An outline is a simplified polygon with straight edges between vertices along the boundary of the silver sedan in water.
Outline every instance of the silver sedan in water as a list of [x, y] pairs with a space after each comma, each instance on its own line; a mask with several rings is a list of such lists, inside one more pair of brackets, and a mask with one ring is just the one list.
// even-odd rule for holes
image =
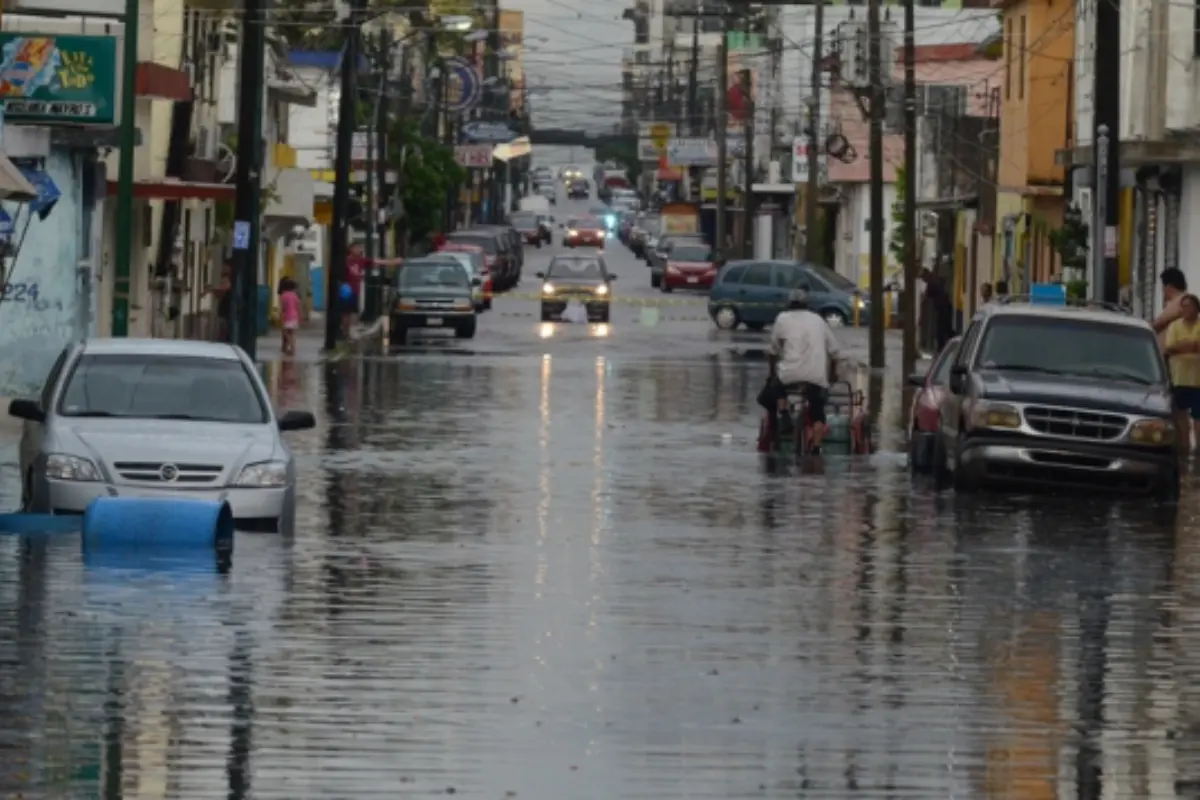
[[276, 416], [256, 368], [243, 350], [228, 344], [195, 341], [140, 339], [95, 339], [65, 347], [52, 367], [39, 397], [12, 400], [8, 413], [24, 421], [20, 450], [23, 508], [30, 511], [70, 514], [82, 513], [95, 497], [182, 497], [228, 501], [240, 529], [291, 531], [295, 510], [295, 459], [280, 433], [315, 427], [312, 413], [292, 410]]

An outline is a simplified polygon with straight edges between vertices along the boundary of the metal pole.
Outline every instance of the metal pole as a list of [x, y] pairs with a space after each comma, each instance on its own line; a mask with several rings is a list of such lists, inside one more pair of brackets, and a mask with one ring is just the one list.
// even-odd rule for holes
[[884, 338], [883, 290], [884, 274], [884, 234], [886, 226], [883, 198], [883, 160], [882, 123], [884, 97], [881, 70], [880, 0], [870, 0], [868, 12], [869, 62], [869, 111], [870, 227], [869, 244], [870, 307], [869, 363], [872, 369], [882, 369], [885, 365]]
[[809, 104], [809, 125], [807, 158], [808, 164], [807, 186], [805, 193], [805, 258], [811, 263], [822, 262], [821, 238], [818, 234], [819, 218], [818, 194], [820, 185], [819, 170], [819, 153], [822, 145], [820, 132], [821, 118], [821, 98], [823, 79], [822, 65], [823, 57], [823, 30], [824, 0], [815, 0], [815, 25], [813, 43], [811, 80]]
[[353, 0], [342, 59], [335, 158], [335, 178], [330, 253], [328, 268], [326, 326], [324, 346], [326, 350], [335, 349], [341, 334], [341, 323], [339, 309], [339, 289], [344, 279], [346, 258], [348, 249], [348, 220], [353, 134], [356, 122], [357, 78], [360, 55], [360, 32], [357, 26], [366, 7], [366, 0]]
[[727, 37], [728, 31], [727, 17], [722, 13], [720, 39], [717, 55], [717, 100], [715, 129], [717, 154], [716, 161], [716, 187], [717, 191], [716, 206], [716, 230], [713, 246], [716, 262], [726, 259], [726, 211], [727, 131], [728, 121], [727, 117], [728, 67]]
[[754, 238], [754, 197], [753, 193], [754, 171], [754, 146], [756, 105], [753, 96], [752, 73], [751, 69], [744, 69], [741, 75], [741, 87], [747, 106], [747, 116], [744, 126], [744, 173], [743, 208], [743, 240], [739, 245], [742, 259], [752, 258], [754, 254], [753, 242]]
[[[380, 35], [380, 68], [375, 110], [375, 132], [374, 155], [376, 198], [373, 202], [374, 212], [368, 228], [377, 237], [376, 252], [380, 258], [388, 258], [388, 236], [387, 209], [390, 193], [387, 184], [388, 146], [388, 129], [390, 117], [388, 110], [388, 90], [391, 74], [393, 49], [392, 28], [385, 26]], [[385, 298], [387, 294], [384, 290], [388, 283], [385, 278], [387, 271], [381, 268], [374, 268], [374, 281], [368, 284], [366, 302], [374, 317], [385, 312]]]
[[905, 189], [903, 201], [905, 227], [903, 232], [904, 264], [904, 287], [901, 297], [903, 304], [902, 316], [903, 320], [902, 363], [906, 374], [913, 369], [917, 359], [916, 326], [916, 287], [918, 279], [916, 199], [917, 178], [916, 149], [917, 132], [916, 127], [915, 40], [914, 34], [915, 18], [914, 0], [904, 0], [904, 104], [905, 143], [904, 157]]
[[235, 221], [233, 265], [232, 339], [253, 358], [256, 354], [258, 319], [258, 276], [261, 212], [261, 180], [263, 153], [262, 132], [263, 103], [265, 90], [265, 35], [262, 0], [246, 0], [239, 52], [238, 140], [235, 177], [236, 187], [234, 215]]
[[1120, 175], [1121, 63], [1121, 15], [1120, 2], [1097, 2], [1095, 9], [1095, 29], [1093, 142], [1099, 143], [1102, 136], [1109, 139], [1106, 151], [1102, 158], [1097, 146], [1095, 162], [1095, 187], [1098, 209], [1103, 205], [1104, 214], [1096, 218], [1103, 267], [1096, 273], [1101, 278], [1095, 298], [1108, 303], [1118, 303], [1120, 291], [1120, 273], [1117, 248], [1121, 196]]
[[136, 114], [135, 79], [138, 60], [139, 0], [126, 0], [123, 37], [120, 142], [120, 159], [118, 175], [116, 243], [111, 334], [115, 337], [126, 337], [129, 333], [129, 321], [134, 220], [133, 197], [136, 138]]
[[1095, 169], [1094, 214], [1091, 229], [1091, 253], [1093, 261], [1093, 286], [1091, 295], [1095, 300], [1106, 301], [1110, 290], [1106, 254], [1106, 225], [1108, 214], [1108, 159], [1110, 147], [1109, 130], [1108, 125], [1100, 125], [1096, 127], [1095, 149]]

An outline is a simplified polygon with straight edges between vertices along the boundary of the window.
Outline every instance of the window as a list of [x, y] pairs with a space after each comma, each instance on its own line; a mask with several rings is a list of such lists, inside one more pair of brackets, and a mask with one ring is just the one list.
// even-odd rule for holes
[[853, 292], [858, 291], [858, 287], [854, 282], [837, 272], [825, 266], [814, 264], [807, 267], [810, 274], [836, 291]]
[[947, 345], [946, 350], [936, 366], [932, 378], [932, 385], [947, 385], [951, 366], [954, 362], [959, 351], [961, 341], [957, 341]]
[[1019, 18], [1018, 54], [1017, 52], [1018, 64], [1018, 77], [1017, 90], [1019, 99], [1023, 99], [1025, 94], [1026, 66], [1026, 45], [1027, 23], [1026, 17], [1024, 15]]
[[69, 353], [69, 349], [64, 348], [52, 366], [45, 380], [40, 401], [41, 407], [44, 410], [50, 408], [54, 392], [61, 373]]
[[976, 317], [971, 324], [964, 335], [957, 354], [954, 360], [955, 365], [965, 366], [979, 339], [983, 324], [982, 318]]
[[267, 406], [241, 361], [200, 357], [140, 354], [91, 354], [82, 356], [71, 373], [58, 405], [58, 414], [67, 417], [89, 416], [214, 421], [243, 424], [263, 424], [268, 421]]
[[1085, 376], [1106, 380], [1126, 381], [1146, 385], [1167, 383], [1156, 338], [1149, 330], [1124, 324], [1108, 324], [1081, 319], [1041, 318], [1030, 315], [1011, 315], [994, 317], [983, 335], [976, 362], [980, 368], [1003, 369]]
[[1005, 24], [1004, 44], [1005, 58], [1005, 99], [1011, 99], [1012, 48], [1013, 34], [1011, 19], [1006, 19]]
[[707, 262], [712, 260], [712, 251], [706, 244], [689, 242], [677, 244], [671, 251], [670, 255], [672, 261], [687, 262]]
[[770, 286], [772, 278], [771, 279], [772, 267], [770, 264], [756, 263], [749, 265], [743, 277], [742, 283], [745, 285]]
[[546, 274], [548, 279], [573, 280], [586, 280], [593, 281], [604, 280], [604, 271], [602, 265], [597, 259], [564, 259], [560, 258], [552, 261]]
[[776, 264], [773, 269], [774, 285], [781, 288], [810, 290], [810, 282], [804, 270], [796, 265], [786, 264]]
[[481, 247], [486, 254], [494, 256], [499, 252], [498, 244], [496, 239], [491, 237], [474, 237], [451, 237], [449, 241], [461, 244], [473, 245]]
[[735, 284], [741, 282], [748, 266], [744, 264], [730, 265], [722, 274], [720, 280], [721, 283]]
[[402, 266], [399, 276], [399, 282], [402, 289], [423, 288], [427, 289], [446, 288], [465, 288], [471, 283], [466, 269], [461, 263], [435, 262], [412, 262]]

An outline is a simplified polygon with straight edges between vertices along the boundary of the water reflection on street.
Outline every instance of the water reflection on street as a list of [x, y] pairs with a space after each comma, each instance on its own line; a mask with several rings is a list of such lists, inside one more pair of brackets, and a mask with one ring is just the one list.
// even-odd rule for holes
[[[433, 353], [329, 363], [272, 363], [266, 371], [277, 407], [312, 407], [319, 428], [294, 435], [302, 500], [296, 537], [239, 534], [232, 570], [120, 568], [86, 562], [72, 538], [0, 540], [0, 797], [388, 798], [450, 793], [479, 798], [944, 798], [1187, 797], [1200, 790], [1200, 597], [1192, 579], [1200, 563], [1194, 492], [1175, 515], [1133, 500], [983, 497], [966, 500], [910, 480], [898, 453], [828, 458], [806, 470], [765, 465], [754, 450], [763, 362], [723, 352], [676, 360], [624, 355], [581, 327], [563, 348], [505, 358]], [[885, 421], [904, 404], [882, 392]]]

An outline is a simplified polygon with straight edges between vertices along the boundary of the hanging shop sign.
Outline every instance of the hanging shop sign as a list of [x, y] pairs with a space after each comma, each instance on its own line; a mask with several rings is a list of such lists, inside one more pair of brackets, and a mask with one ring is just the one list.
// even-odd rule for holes
[[459, 113], [475, 107], [482, 97], [483, 83], [480, 73], [475, 65], [460, 57], [451, 57], [444, 60], [444, 75], [449, 79], [449, 84], [446, 88], [446, 106], [449, 111]]
[[455, 155], [457, 163], [461, 166], [468, 168], [488, 168], [492, 166], [494, 149], [493, 145], [487, 144], [472, 144], [455, 146]]
[[464, 138], [471, 143], [481, 143], [504, 144], [512, 142], [518, 137], [518, 133], [505, 124], [497, 122], [474, 121], [464, 125], [462, 131]]
[[4, 32], [0, 36], [0, 101], [4, 101], [6, 121], [26, 122], [113, 125], [116, 119], [117, 49], [115, 37], [72, 35], [57, 36]]

